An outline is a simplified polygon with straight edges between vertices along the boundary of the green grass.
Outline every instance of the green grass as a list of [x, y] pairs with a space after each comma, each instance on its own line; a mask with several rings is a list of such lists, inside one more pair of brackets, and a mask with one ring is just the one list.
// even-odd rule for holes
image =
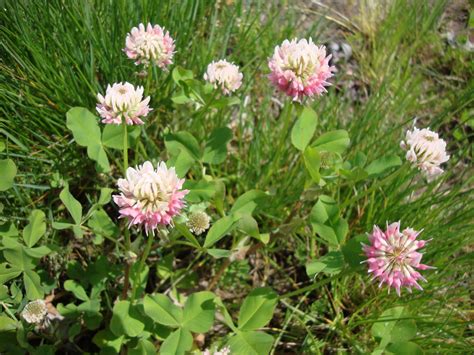
[[[158, 23], [168, 29], [176, 40], [175, 64], [192, 70], [200, 78], [210, 60], [226, 57], [240, 66], [244, 74], [244, 84], [236, 94], [241, 100], [241, 106], [197, 113], [192, 106], [174, 106], [170, 99], [178, 90], [169, 73], [154, 70], [150, 93], [154, 110], [148, 118], [140, 149], [131, 155], [131, 166], [148, 159], [167, 159], [163, 132], [188, 130], [202, 143], [212, 129], [232, 123], [236, 126], [227, 161], [206, 171], [226, 184], [226, 207], [245, 191], [258, 188], [271, 194], [271, 203], [256, 217], [261, 231], [271, 234], [271, 242], [242, 261], [230, 263], [216, 287], [225, 289], [225, 298], [237, 305], [252, 288], [266, 284], [283, 294], [311, 284], [303, 268], [307, 261], [326, 254], [327, 248], [316, 240], [310, 228], [309, 212], [320, 194], [332, 195], [343, 207], [342, 214], [350, 224], [349, 238], [366, 233], [376, 224], [401, 220], [402, 226], [423, 229], [423, 239], [433, 239], [426, 248], [425, 262], [438, 268], [424, 273], [428, 280], [424, 292], [404, 293], [400, 298], [376, 287], [364, 272], [337, 279], [315, 290], [281, 301], [268, 331], [276, 338], [274, 353], [368, 353], [377, 346], [370, 329], [383, 311], [397, 305], [405, 306], [419, 327], [414, 340], [426, 353], [470, 353], [472, 348], [469, 295], [474, 225], [473, 174], [472, 164], [473, 142], [472, 107], [474, 99], [472, 53], [446, 45], [440, 33], [447, 2], [393, 1], [384, 20], [370, 27], [370, 33], [356, 21], [337, 27], [323, 7], [321, 16], [286, 1], [184, 1], [179, 5], [174, 1], [17, 1], [1, 1], [0, 136], [7, 146], [0, 156], [13, 158], [19, 171], [14, 188], [0, 194], [2, 220], [25, 220], [33, 207], [45, 211], [50, 221], [65, 213], [58, 198], [60, 181], [68, 181], [72, 192], [85, 205], [96, 199], [98, 187], [113, 187], [120, 174], [120, 152], [112, 152], [110, 159], [118, 165], [110, 174], [97, 174], [85, 151], [74, 143], [65, 123], [67, 109], [80, 105], [94, 111], [97, 92], [104, 92], [107, 84], [121, 80], [146, 85], [136, 74], [137, 69], [122, 51], [126, 33], [140, 22]], [[437, 131], [447, 141], [450, 160], [441, 178], [428, 184], [417, 171], [408, 169], [394, 178], [332, 184], [325, 187], [307, 186], [304, 165], [290, 141], [290, 130], [272, 96], [284, 102], [283, 96], [276, 94], [267, 79], [267, 58], [284, 38], [311, 36], [317, 44], [342, 36], [353, 48], [353, 74], [347, 74], [348, 62], [341, 61], [328, 94], [311, 103], [320, 118], [315, 136], [334, 129], [347, 129], [352, 142], [344, 158], [353, 159], [359, 151], [366, 154], [369, 162], [389, 152], [404, 157], [398, 144], [414, 120]], [[60, 246], [59, 258], [65, 261], [82, 257], [84, 264], [95, 260], [105, 246], [81, 245], [69, 231], [50, 231], [49, 240]], [[160, 291], [166, 290], [191, 264], [194, 257], [184, 245], [172, 244], [161, 247], [153, 256], [175, 256], [177, 272], [159, 286]], [[200, 282], [211, 280], [223, 262], [201, 254], [196, 271], [178, 287], [183, 292], [200, 288]], [[350, 81], [358, 81], [358, 100], [346, 95]], [[200, 178], [200, 167], [193, 168], [187, 178]], [[111, 251], [110, 260], [120, 263], [117, 253]], [[230, 237], [220, 246], [230, 248], [233, 242]], [[223, 337], [218, 329], [210, 337]], [[114, 209], [110, 206], [107, 210], [114, 220]], [[56, 274], [63, 281], [64, 269]]]

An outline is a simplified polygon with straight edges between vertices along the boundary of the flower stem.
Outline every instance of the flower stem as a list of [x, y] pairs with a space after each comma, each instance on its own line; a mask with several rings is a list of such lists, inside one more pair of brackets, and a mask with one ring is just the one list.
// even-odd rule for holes
[[289, 130], [292, 122], [292, 116], [293, 108], [294, 104], [291, 102], [287, 102], [281, 112], [281, 119], [283, 122], [283, 127], [282, 132], [280, 136], [280, 141], [278, 142], [277, 149], [274, 156], [271, 161], [270, 165], [265, 176], [263, 184], [265, 186], [269, 181], [272, 176], [275, 169], [278, 169], [280, 161], [281, 156], [285, 148], [285, 143], [287, 139]]
[[126, 176], [126, 172], [128, 168], [128, 131], [126, 121], [125, 123], [125, 119], [122, 124], [123, 128], [123, 164], [124, 176]]
[[[126, 225], [124, 229], [126, 260], [124, 274], [124, 287], [122, 291], [122, 299], [126, 299], [130, 283], [129, 277], [130, 271], [129, 253], [131, 249], [131, 244], [130, 233]], [[123, 166], [124, 176], [126, 176], [126, 172], [128, 168], [128, 133], [127, 124], [124, 118], [122, 123], [123, 129]]]
[[136, 295], [139, 286], [140, 280], [140, 276], [146, 260], [151, 250], [151, 249], [153, 242], [154, 237], [152, 233], [150, 233], [147, 237], [147, 243], [144, 250], [139, 262], [137, 270], [134, 273], [132, 292], [131, 298], [131, 302], [132, 302], [136, 299], [138, 295]]
[[143, 94], [147, 95], [150, 95], [150, 87], [152, 79], [153, 71], [153, 69], [151, 65], [150, 65], [148, 69], [148, 73], [146, 82], [145, 93]]

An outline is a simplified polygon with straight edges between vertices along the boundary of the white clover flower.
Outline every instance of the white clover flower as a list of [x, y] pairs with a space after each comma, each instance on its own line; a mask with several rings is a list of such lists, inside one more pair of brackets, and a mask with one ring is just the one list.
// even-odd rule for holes
[[126, 37], [126, 46], [124, 50], [127, 56], [131, 59], [135, 60], [136, 65], [142, 64], [146, 66], [150, 64], [155, 64], [162, 69], [166, 71], [166, 67], [173, 63], [173, 59], [175, 46], [173, 38], [171, 38], [169, 32], [160, 26], [148, 23], [146, 27], [141, 23], [138, 27], [134, 27]]
[[402, 141], [400, 145], [403, 149], [407, 150], [406, 157], [407, 160], [415, 165], [429, 177], [434, 177], [442, 173], [443, 171], [440, 167], [441, 164], [448, 161], [450, 157], [446, 152], [446, 143], [443, 139], [439, 138], [438, 133], [434, 132], [429, 129], [419, 129], [415, 127], [412, 131], [408, 130], [406, 133], [406, 142]]
[[239, 70], [238, 66], [225, 60], [220, 60], [216, 62], [213, 62], [208, 65], [206, 73], [204, 75], [204, 79], [210, 83], [216, 88], [220, 87], [224, 94], [228, 95], [236, 90], [241, 86], [242, 82], [243, 74]]
[[142, 165], [134, 168], [130, 167], [127, 170], [126, 177], [118, 180], [117, 184], [120, 191], [120, 195], [114, 195], [113, 199], [119, 208], [120, 217], [128, 219], [129, 227], [133, 225], [144, 226], [146, 233], [152, 232], [160, 226], [166, 226], [172, 223], [172, 218], [178, 215], [185, 204], [184, 197], [188, 192], [188, 190], [183, 190], [182, 186], [185, 180], [178, 177], [174, 167], [168, 168], [164, 162], [160, 162], [155, 169], [151, 161], [147, 161]]
[[97, 95], [98, 103], [96, 107], [99, 114], [102, 118], [102, 123], [109, 124], [115, 124], [119, 125], [123, 123], [123, 119], [129, 125], [144, 123], [141, 118], [146, 117], [152, 109], [148, 105], [150, 98], [149, 96], [143, 99], [144, 88], [139, 86], [136, 88], [131, 84], [126, 82], [124, 83], [114, 83], [112, 86], [108, 85], [105, 97], [100, 94]]
[[187, 222], [187, 225], [191, 232], [192, 232], [197, 235], [199, 235], [206, 231], [209, 228], [210, 224], [210, 217], [204, 212], [198, 211], [200, 212], [192, 212], [189, 216], [189, 218]]
[[335, 67], [329, 64], [332, 55], [326, 55], [326, 48], [323, 46], [318, 46], [314, 44], [311, 38], [298, 40], [296, 38], [290, 41], [286, 40], [279, 46], [275, 47], [273, 56], [270, 59], [268, 64], [271, 71], [269, 78], [272, 83], [281, 91], [292, 97], [294, 101], [300, 101], [306, 97], [312, 98], [321, 95], [327, 91], [325, 87], [331, 85], [327, 80], [333, 76], [332, 72], [336, 71]]
[[22, 318], [28, 323], [32, 324], [36, 324], [38, 325], [42, 323], [46, 318], [48, 311], [44, 300], [37, 300], [30, 302], [26, 305], [21, 313]]
[[230, 355], [231, 353], [231, 352], [229, 347], [225, 347], [223, 348], [215, 351], [211, 353], [211, 350], [209, 349], [205, 349], [202, 354], [205, 355]]

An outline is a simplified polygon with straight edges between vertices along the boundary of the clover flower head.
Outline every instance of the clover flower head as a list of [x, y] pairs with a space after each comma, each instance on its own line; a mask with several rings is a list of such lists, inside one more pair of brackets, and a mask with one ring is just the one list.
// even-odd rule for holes
[[33, 324], [40, 325], [45, 320], [48, 313], [47, 307], [45, 301], [40, 299], [30, 302], [26, 305], [21, 313], [22, 318], [28, 323]]
[[433, 178], [444, 172], [440, 167], [441, 164], [447, 162], [450, 158], [446, 151], [446, 142], [439, 137], [438, 133], [434, 132], [427, 128], [421, 129], [414, 127], [413, 131], [408, 130], [406, 133], [406, 141], [401, 142], [400, 146], [407, 151], [406, 155], [406, 159], [420, 169], [428, 177]]
[[368, 259], [365, 261], [368, 265], [368, 272], [372, 274], [372, 280], [379, 279], [379, 288], [385, 283], [389, 288], [394, 287], [399, 297], [401, 293], [401, 287], [405, 287], [411, 292], [412, 287], [422, 290], [418, 282], [420, 280], [427, 281], [417, 270], [424, 270], [433, 268], [420, 263], [423, 254], [417, 250], [423, 248], [427, 242], [423, 240], [417, 240], [419, 233], [411, 228], [407, 228], [400, 232], [400, 222], [396, 222], [386, 226], [386, 231], [382, 231], [378, 226], [374, 226], [373, 232], [369, 236], [370, 245], [363, 245], [363, 249]]
[[133, 27], [131, 31], [127, 35], [124, 51], [129, 58], [135, 60], [135, 64], [138, 65], [142, 64], [146, 66], [153, 64], [165, 70], [167, 66], [173, 63], [173, 59], [175, 46], [174, 41], [170, 36], [169, 32], [160, 26], [148, 23], [146, 27], [141, 23], [138, 27]]
[[117, 184], [121, 193], [113, 196], [114, 202], [118, 205], [120, 214], [122, 218], [127, 218], [130, 226], [135, 225], [144, 226], [146, 233], [153, 232], [159, 225], [166, 226], [172, 223], [172, 218], [180, 213], [185, 204], [184, 198], [188, 191], [181, 189], [185, 179], [179, 179], [174, 168], [168, 168], [164, 162], [160, 162], [155, 170], [151, 162], [146, 161], [143, 165], [127, 169], [126, 178], [119, 179]]
[[199, 212], [192, 212], [189, 216], [188, 218], [187, 225], [191, 232], [196, 233], [194, 234], [199, 235], [203, 233], [209, 228], [210, 224], [210, 218], [206, 213], [202, 211], [197, 211]]
[[211, 353], [211, 350], [207, 349], [204, 350], [202, 354], [205, 355], [230, 355], [231, 353], [230, 349], [229, 347], [225, 347], [223, 348], [215, 351]]
[[239, 70], [238, 66], [225, 60], [220, 60], [216, 62], [214, 61], [208, 65], [206, 73], [204, 75], [204, 79], [210, 83], [216, 88], [220, 87], [222, 91], [225, 95], [229, 95], [240, 87], [242, 83], [243, 75]]
[[268, 64], [271, 71], [269, 78], [272, 83], [281, 91], [292, 97], [294, 101], [300, 101], [305, 97], [313, 98], [316, 95], [321, 95], [327, 91], [325, 87], [330, 85], [328, 79], [333, 76], [332, 72], [336, 70], [334, 66], [328, 65], [332, 55], [326, 56], [326, 50], [325, 46], [316, 46], [310, 37], [310, 40], [302, 39], [285, 40], [280, 46], [276, 46], [273, 55], [270, 59]]
[[139, 124], [139, 125], [143, 124], [142, 118], [146, 117], [152, 109], [148, 105], [150, 100], [150, 96], [143, 99], [144, 88], [139, 86], [136, 88], [131, 84], [126, 82], [124, 83], [114, 83], [112, 86], [108, 85], [106, 92], [105, 97], [100, 94], [97, 95], [98, 102], [96, 109], [102, 119], [102, 123], [109, 124], [115, 124], [119, 125], [124, 122], [129, 125]]

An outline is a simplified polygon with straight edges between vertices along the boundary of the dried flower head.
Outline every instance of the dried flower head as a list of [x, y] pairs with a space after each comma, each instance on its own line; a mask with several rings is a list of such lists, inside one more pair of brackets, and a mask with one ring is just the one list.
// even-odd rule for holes
[[422, 256], [417, 250], [425, 246], [426, 241], [416, 239], [420, 232], [407, 228], [400, 232], [400, 222], [387, 225], [386, 231], [382, 231], [378, 226], [374, 226], [373, 232], [369, 236], [370, 245], [363, 245], [363, 249], [368, 259], [366, 261], [369, 268], [368, 272], [372, 274], [372, 280], [376, 279], [380, 280], [379, 287], [384, 283], [391, 287], [395, 288], [398, 295], [402, 286], [406, 287], [410, 293], [413, 286], [422, 291], [422, 287], [417, 283], [420, 279], [426, 282], [426, 280], [416, 269], [425, 270], [431, 267], [420, 263]]
[[225, 60], [220, 60], [216, 62], [213, 62], [208, 65], [206, 73], [204, 75], [204, 79], [210, 83], [213, 84], [214, 88], [220, 87], [224, 94], [228, 95], [236, 90], [241, 86], [242, 82], [243, 74], [239, 70], [238, 66]]
[[96, 108], [99, 114], [102, 118], [102, 122], [108, 124], [121, 124], [125, 121], [129, 125], [145, 123], [140, 119], [146, 117], [152, 109], [148, 105], [150, 97], [143, 98], [144, 88], [139, 86], [135, 89], [133, 85], [127, 82], [123, 83], [116, 83], [111, 86], [108, 84], [105, 97], [98, 93], [97, 97], [99, 102]]
[[420, 130], [416, 127], [411, 131], [407, 130], [406, 137], [406, 142], [402, 141], [400, 145], [403, 149], [407, 150], [406, 159], [415, 165], [429, 177], [434, 177], [442, 173], [443, 171], [440, 167], [441, 164], [448, 161], [450, 157], [446, 152], [446, 142], [439, 137], [437, 133], [425, 128]]
[[203, 351], [203, 355], [230, 355], [231, 353], [230, 349], [229, 347], [225, 347], [223, 348], [215, 351], [211, 353], [211, 351], [210, 349], [206, 349]]
[[333, 76], [332, 72], [335, 71], [335, 67], [328, 65], [332, 55], [326, 56], [326, 48], [323, 46], [317, 47], [310, 38], [309, 40], [303, 39], [300, 40], [294, 39], [290, 41], [286, 40], [280, 46], [276, 46], [273, 55], [268, 64], [271, 71], [269, 78], [274, 85], [280, 90], [292, 97], [294, 101], [300, 101], [305, 97], [311, 98], [315, 95], [320, 95], [326, 91], [325, 86], [331, 85], [326, 80]]
[[187, 225], [191, 232], [195, 233], [196, 235], [200, 235], [208, 229], [210, 225], [210, 217], [204, 212], [200, 211], [198, 212], [194, 212], [190, 213], [187, 223]]
[[158, 25], [152, 25], [148, 23], [146, 28], [141, 22], [138, 27], [134, 27], [127, 35], [126, 40], [126, 44], [124, 51], [129, 58], [135, 60], [136, 65], [142, 64], [146, 66], [153, 63], [162, 69], [166, 69], [167, 66], [173, 63], [172, 58], [173, 60], [175, 46], [174, 41], [170, 36], [168, 31]]
[[27, 323], [39, 325], [45, 320], [48, 313], [47, 307], [45, 301], [40, 299], [28, 303], [24, 308], [21, 314], [22, 317]]
[[121, 217], [129, 219], [129, 227], [133, 225], [143, 225], [147, 234], [150, 231], [154, 231], [158, 225], [166, 226], [172, 222], [172, 218], [179, 214], [185, 203], [183, 199], [189, 190], [181, 190], [185, 179], [179, 179], [175, 172], [175, 168], [168, 168], [164, 162], [160, 162], [155, 170], [152, 163], [148, 161], [142, 165], [135, 168], [127, 168], [126, 179], [119, 179], [117, 184], [121, 193], [122, 194], [113, 196], [114, 201], [119, 207]]

